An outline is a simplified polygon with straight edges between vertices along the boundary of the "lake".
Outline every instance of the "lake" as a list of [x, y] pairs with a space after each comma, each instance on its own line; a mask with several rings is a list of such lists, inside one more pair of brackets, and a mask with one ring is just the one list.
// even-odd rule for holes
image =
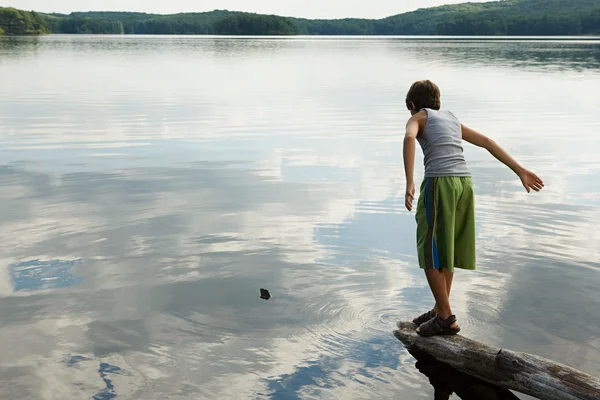
[[[452, 110], [462, 122], [492, 137], [547, 183], [543, 192], [527, 195], [516, 176], [485, 151], [466, 144], [465, 152], [476, 186], [478, 271], [457, 271], [451, 301], [464, 335], [495, 346], [538, 354], [600, 377], [600, 90], [600, 38], [541, 39], [347, 38], [268, 38], [121, 36], [0, 37], [0, 399], [433, 399], [434, 389], [393, 333], [397, 321], [410, 319], [432, 307], [433, 300], [416, 259], [414, 214], [404, 210], [403, 132], [409, 114], [403, 100], [412, 81], [431, 78], [442, 89], [442, 107]], [[418, 149], [416, 179], [423, 177], [422, 154]], [[260, 299], [260, 289], [270, 290], [271, 299]]]

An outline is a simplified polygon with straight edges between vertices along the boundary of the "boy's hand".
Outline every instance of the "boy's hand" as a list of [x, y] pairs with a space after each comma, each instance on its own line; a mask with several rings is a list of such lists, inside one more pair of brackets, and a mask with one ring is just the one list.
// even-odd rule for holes
[[529, 194], [532, 188], [534, 191], [539, 192], [544, 186], [543, 181], [534, 173], [525, 169], [519, 171], [518, 175], [523, 185]]
[[411, 211], [413, 206], [412, 206], [414, 198], [415, 192], [415, 187], [414, 183], [410, 184], [407, 184], [405, 195], [405, 205], [408, 211]]

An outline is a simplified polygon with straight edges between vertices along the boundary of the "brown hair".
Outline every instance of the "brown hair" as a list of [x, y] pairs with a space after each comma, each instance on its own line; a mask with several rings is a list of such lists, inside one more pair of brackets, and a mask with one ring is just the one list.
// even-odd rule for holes
[[409, 110], [411, 110], [411, 103], [414, 104], [415, 110], [418, 111], [424, 108], [428, 108], [436, 110], [439, 110], [441, 106], [440, 93], [439, 87], [429, 80], [421, 80], [413, 83], [408, 92], [406, 98], [406, 105]]

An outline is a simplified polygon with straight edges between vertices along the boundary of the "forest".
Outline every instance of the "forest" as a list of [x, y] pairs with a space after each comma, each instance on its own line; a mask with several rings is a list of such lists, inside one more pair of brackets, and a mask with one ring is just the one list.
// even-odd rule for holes
[[44, 16], [40, 13], [23, 11], [12, 8], [0, 8], [0, 35], [4, 34], [21, 35], [34, 35], [50, 33]]
[[207, 12], [164, 15], [130, 12], [76, 12], [69, 14], [46, 14], [18, 10], [10, 8], [0, 8], [0, 33], [12, 35], [55, 33], [82, 34], [134, 34], [227, 35], [471, 35], [489, 36], [494, 35], [587, 35], [600, 34], [600, 0], [503, 0], [484, 3], [466, 3], [422, 9], [381, 19], [359, 19], [355, 18], [328, 20], [295, 18], [220, 10]]

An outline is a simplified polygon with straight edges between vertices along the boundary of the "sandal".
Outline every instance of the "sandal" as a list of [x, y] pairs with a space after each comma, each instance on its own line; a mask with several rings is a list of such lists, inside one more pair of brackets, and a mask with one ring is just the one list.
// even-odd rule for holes
[[453, 315], [448, 318], [444, 320], [438, 314], [435, 317], [423, 324], [419, 326], [416, 330], [417, 333], [422, 336], [449, 335], [455, 335], [460, 332], [460, 327], [453, 328], [449, 327], [456, 322], [456, 317]]
[[416, 318], [412, 321], [417, 327], [433, 318], [438, 314], [432, 309]]

